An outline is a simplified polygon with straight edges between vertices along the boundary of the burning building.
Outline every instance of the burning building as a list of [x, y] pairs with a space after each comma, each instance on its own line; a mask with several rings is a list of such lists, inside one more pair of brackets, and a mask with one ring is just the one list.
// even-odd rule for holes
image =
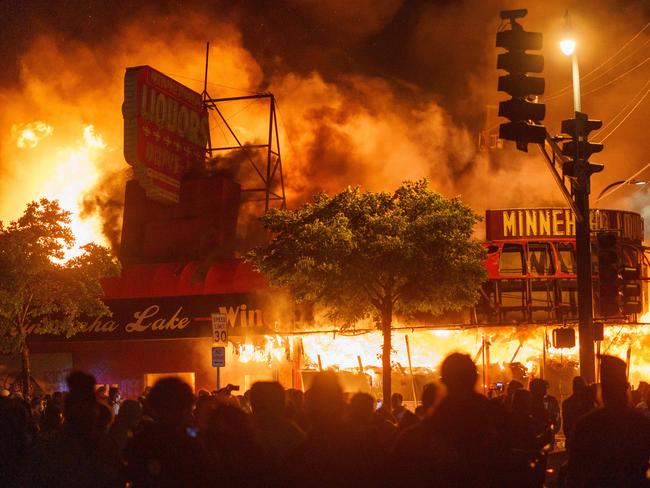
[[[303, 388], [309, 381], [311, 372], [329, 368], [339, 371], [350, 390], [381, 391], [381, 336], [370, 322], [343, 331], [320, 319], [318, 312], [297, 305], [281, 290], [274, 289], [238, 255], [244, 244], [264, 237], [251, 219], [273, 205], [284, 205], [284, 183], [273, 95], [267, 94], [253, 96], [269, 102], [268, 139], [243, 143], [235, 130], [229, 130], [231, 144], [212, 145], [209, 116], [216, 117], [227, 131], [231, 128], [218, 105], [231, 99], [212, 99], [205, 90], [200, 94], [147, 66], [127, 69], [123, 110], [125, 132], [124, 153], [135, 177], [126, 184], [120, 250], [123, 269], [120, 277], [103, 280], [104, 300], [114, 314], [109, 318], [89, 320], [83, 331], [70, 339], [34, 335], [30, 341], [35, 370], [46, 370], [38, 379], [47, 389], [60, 389], [67, 370], [74, 367], [89, 371], [103, 384], [117, 384], [125, 396], [135, 396], [160, 375], [181, 374], [197, 388], [214, 389], [216, 381], [210, 358], [212, 342], [211, 314], [225, 316], [229, 337], [224, 366], [220, 372], [221, 384], [234, 383], [247, 390], [255, 380], [275, 379], [287, 387]], [[577, 364], [576, 347], [562, 348], [548, 340], [555, 328], [575, 325], [574, 221], [571, 212], [561, 208], [488, 210], [486, 224], [489, 282], [483, 287], [483, 299], [476, 308], [457, 317], [397, 323], [394, 331], [393, 388], [412, 398], [424, 382], [431, 381], [443, 356], [454, 351], [468, 352], [480, 366], [484, 388], [512, 378], [547, 377], [566, 393]], [[637, 311], [604, 320], [602, 351], [627, 357], [632, 381], [650, 376], [648, 364], [641, 354], [650, 332]], [[593, 214], [593, 230], [615, 235], [620, 254], [627, 264], [645, 270], [642, 242], [643, 224], [640, 215], [622, 212], [598, 211]], [[38, 368], [39, 357], [51, 366]]]

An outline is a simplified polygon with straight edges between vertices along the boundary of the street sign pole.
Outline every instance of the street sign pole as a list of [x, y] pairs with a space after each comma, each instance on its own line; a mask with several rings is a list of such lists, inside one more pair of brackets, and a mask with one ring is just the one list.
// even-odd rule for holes
[[[225, 366], [225, 346], [228, 342], [227, 318], [224, 314], [214, 313], [211, 316], [213, 337], [212, 358], [212, 366], [216, 368], [216, 386], [217, 392], [220, 388], [220, 369]], [[215, 344], [224, 344], [224, 346], [220, 346]]]

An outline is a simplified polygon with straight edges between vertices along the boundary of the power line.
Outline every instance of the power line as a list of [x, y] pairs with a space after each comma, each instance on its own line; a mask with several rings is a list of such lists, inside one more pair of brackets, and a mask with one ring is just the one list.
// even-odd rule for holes
[[582, 94], [583, 97], [593, 93], [602, 89], [610, 85], [624, 77], [628, 74], [634, 71], [649, 61], [650, 57], [646, 57], [643, 61], [629, 69], [620, 75], [604, 84], [596, 88], [590, 90]]
[[650, 22], [648, 22], [640, 31], [623, 45], [620, 49], [598, 66], [592, 70], [588, 73], [584, 75], [583, 79], [588, 77], [595, 72], [601, 68], [623, 51], [629, 44], [635, 40], [650, 26]]
[[[581, 77], [581, 81], [586, 79], [604, 66], [621, 53], [629, 45], [635, 40], [650, 26], [650, 21], [645, 26], [630, 39], [620, 48], [612, 55], [595, 68], [586, 74]], [[547, 100], [556, 98], [562, 95], [573, 86], [569, 84], [556, 92], [549, 95], [546, 99]]]
[[650, 92], [648, 89], [641, 98], [634, 106], [616, 126], [599, 141], [599, 143], [602, 143], [614, 133], [629, 117], [643, 101]]
[[620, 111], [610, 118], [610, 121], [607, 123], [600, 129], [592, 134], [593, 137], [597, 137], [601, 133], [607, 130], [609, 126], [615, 123], [619, 116], [625, 112], [628, 108], [643, 92], [648, 84], [650, 84], [650, 80], [648, 80], [643, 86], [630, 100]]
[[585, 82], [585, 85], [592, 83], [601, 78], [618, 66], [626, 61], [639, 51], [649, 43], [650, 43], [650, 37], [645, 42], [633, 51], [606, 70], [604, 71], [594, 78]]
[[[211, 82], [207, 82], [208, 85], [218, 86], [218, 87], [230, 89], [244, 93], [255, 95], [262, 94], [259, 92], [257, 92], [246, 89], [234, 87], [217, 83]], [[169, 76], [175, 77], [188, 80], [193, 81], [201, 83], [205, 81], [193, 78], [178, 74], [168, 73]]]
[[254, 99], [254, 100], [245, 105], [245, 106], [228, 117], [227, 116], [226, 121], [228, 121], [234, 118], [234, 117], [248, 108], [253, 104], [256, 102], [257, 102], [261, 99]]
[[[581, 96], [585, 96], [593, 93], [612, 84], [645, 64], [650, 58], [650, 57], [646, 57], [643, 61], [632, 67], [615, 78], [597, 87], [582, 93]], [[544, 102], [552, 101], [558, 99], [566, 93], [560, 93], [562, 94], [557, 94], [544, 98]]]
[[642, 168], [624, 181], [620, 185], [616, 186], [596, 199], [594, 203], [597, 203], [606, 197], [610, 195], [627, 184], [637, 176], [649, 167], [650, 167], [650, 162]]

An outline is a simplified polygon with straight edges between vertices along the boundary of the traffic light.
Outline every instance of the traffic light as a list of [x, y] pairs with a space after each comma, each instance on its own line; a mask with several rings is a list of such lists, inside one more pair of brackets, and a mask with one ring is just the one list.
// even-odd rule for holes
[[601, 322], [594, 322], [593, 325], [593, 336], [595, 341], [600, 341], [604, 340], [604, 324]]
[[512, 98], [506, 101], [500, 102], [498, 115], [507, 118], [511, 121], [500, 125], [499, 134], [500, 139], [516, 141], [518, 150], [527, 151], [527, 143], [543, 143], [546, 136], [546, 128], [538, 123], [545, 117], [545, 105], [531, 101], [531, 97], [544, 94], [545, 78], [528, 76], [527, 73], [539, 73], [543, 71], [544, 61], [543, 56], [539, 54], [528, 54], [528, 50], [541, 50], [543, 41], [541, 33], [524, 31], [522, 26], [515, 21], [527, 14], [526, 10], [501, 11], [501, 18], [510, 20], [510, 29], [497, 32], [496, 47], [505, 48], [507, 52], [498, 55], [497, 68], [505, 70], [509, 74], [499, 77], [498, 84], [498, 90], [509, 94]]
[[620, 290], [621, 278], [619, 274], [620, 262], [620, 258], [622, 251], [620, 241], [617, 235], [613, 233], [604, 233], [598, 235], [599, 294], [600, 315], [605, 317], [614, 316], [620, 316], [621, 312], [620, 304], [622, 300]]
[[619, 273], [621, 278], [620, 291], [622, 299], [621, 308], [622, 313], [626, 315], [633, 314], [638, 314], [642, 312], [642, 294], [640, 276], [640, 270], [638, 267], [630, 266], [625, 266], [620, 269]]
[[575, 347], [576, 339], [575, 334], [575, 330], [572, 328], [564, 327], [562, 328], [557, 328], [552, 330], [553, 346], [555, 348], [570, 348]]
[[603, 170], [603, 164], [588, 162], [591, 155], [602, 151], [604, 147], [602, 143], [593, 143], [588, 141], [588, 137], [591, 132], [602, 127], [602, 121], [588, 118], [587, 114], [576, 112], [576, 118], [562, 121], [561, 126], [561, 132], [572, 137], [571, 141], [563, 144], [562, 150], [562, 154], [571, 160], [563, 164], [563, 172], [565, 176], [577, 178], [579, 176], [588, 176]]

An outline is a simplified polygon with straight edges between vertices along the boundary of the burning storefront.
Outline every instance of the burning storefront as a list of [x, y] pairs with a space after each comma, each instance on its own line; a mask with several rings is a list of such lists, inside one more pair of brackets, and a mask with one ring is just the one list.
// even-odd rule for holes
[[[340, 331], [321, 318], [317, 310], [296, 305], [282, 290], [273, 289], [237, 253], [248, 243], [261, 237], [258, 229], [250, 229], [243, 240], [241, 229], [244, 217], [254, 214], [255, 199], [262, 201], [264, 211], [275, 202], [284, 205], [282, 166], [272, 95], [263, 95], [270, 103], [269, 140], [243, 145], [233, 130], [234, 145], [211, 145], [208, 110], [229, 126], [218, 108], [221, 101], [193, 91], [147, 66], [127, 69], [123, 113], [125, 121], [125, 160], [132, 166], [135, 178], [126, 184], [120, 256], [124, 268], [120, 277], [103, 280], [105, 300], [113, 313], [111, 318], [89, 320], [83, 331], [69, 340], [33, 335], [29, 346], [35, 358], [58, 359], [38, 380], [48, 389], [60, 389], [67, 369], [79, 368], [93, 373], [101, 384], [117, 384], [125, 396], [136, 396], [160, 374], [181, 374], [197, 388], [215, 389], [215, 371], [211, 366], [211, 313], [226, 315], [229, 333], [225, 367], [221, 372], [221, 384], [234, 383], [246, 389], [259, 379], [276, 379], [286, 387], [302, 388], [309, 383], [311, 372], [329, 368], [339, 371], [349, 390], [381, 391], [381, 335], [370, 322]], [[398, 319], [394, 333], [393, 386], [407, 398], [416, 396], [422, 384], [435, 378], [436, 369], [444, 356], [453, 351], [468, 352], [480, 366], [484, 389], [511, 378], [548, 377], [562, 395], [576, 371], [576, 348], [556, 348], [549, 339], [554, 328], [575, 324], [574, 220], [568, 210], [555, 208], [488, 211], [486, 220], [489, 282], [484, 286], [481, 304], [460, 316], [408, 322]], [[632, 382], [650, 376], [649, 366], [641, 354], [650, 333], [637, 312], [605, 320], [601, 351], [627, 357]], [[627, 264], [645, 268], [641, 244], [643, 224], [639, 215], [621, 212], [596, 211], [592, 222], [594, 230], [613, 233]], [[231, 170], [237, 164], [248, 164], [261, 186]]]

